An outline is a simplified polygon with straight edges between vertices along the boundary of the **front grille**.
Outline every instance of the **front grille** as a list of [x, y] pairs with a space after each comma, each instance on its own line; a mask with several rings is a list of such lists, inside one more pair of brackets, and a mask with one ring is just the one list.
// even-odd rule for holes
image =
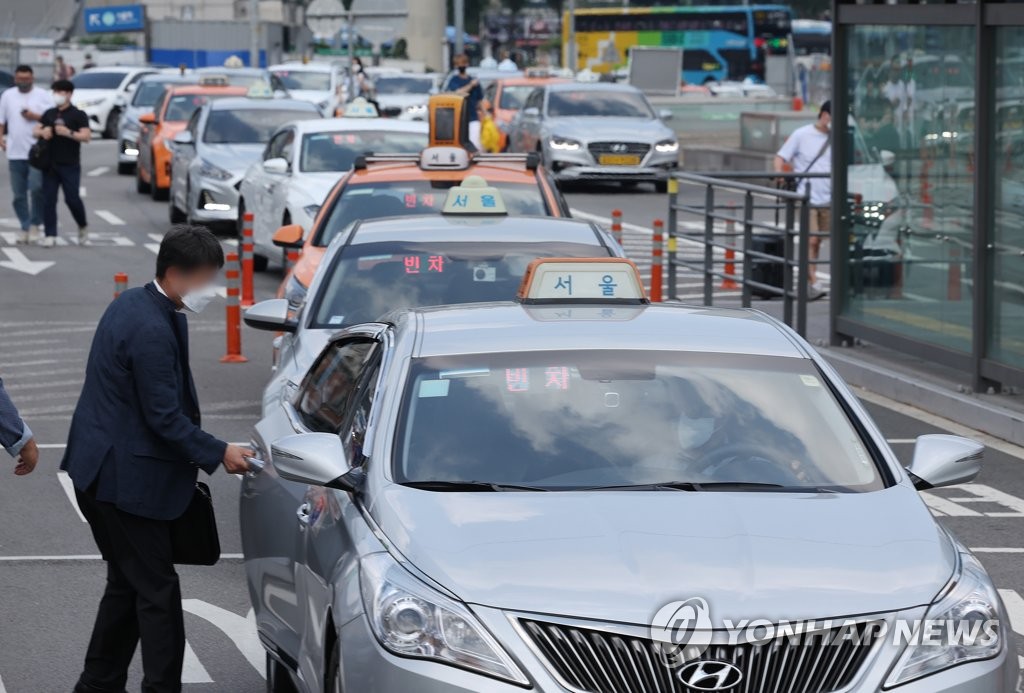
[[386, 117], [398, 117], [402, 112], [402, 107], [391, 106], [389, 107], [383, 107], [381, 110], [382, 115]]
[[637, 155], [641, 156], [646, 155], [650, 148], [650, 145], [646, 143], [628, 142], [593, 142], [588, 145], [589, 152], [594, 155], [605, 154]]
[[[720, 693], [826, 693], [843, 689], [854, 680], [881, 631], [877, 622], [865, 622], [810, 632], [789, 633], [764, 642], [729, 645], [712, 645], [697, 659], [687, 660], [686, 666], [696, 661], [727, 661], [742, 672], [742, 678], [732, 687], [716, 690]], [[664, 663], [672, 646], [651, 639], [540, 621], [521, 619], [520, 624], [553, 673], [572, 690], [587, 693], [688, 693], [707, 689], [685, 685], [678, 675], [683, 665], [672, 667]]]

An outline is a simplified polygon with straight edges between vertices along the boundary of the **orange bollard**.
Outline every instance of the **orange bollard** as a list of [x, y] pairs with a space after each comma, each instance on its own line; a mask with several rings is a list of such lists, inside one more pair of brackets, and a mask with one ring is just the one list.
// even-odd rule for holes
[[803, 99], [799, 96], [794, 96], [792, 100], [792, 110], [799, 112], [803, 110], [804, 106]]
[[115, 274], [114, 275], [114, 280], [115, 286], [113, 298], [116, 299], [127, 289], [128, 277], [127, 273], [120, 272]]
[[622, 211], [618, 209], [614, 209], [611, 213], [611, 217], [612, 221], [611, 226], [611, 232], [616, 242], [621, 246], [622, 244]]
[[243, 218], [242, 236], [240, 240], [241, 254], [241, 299], [240, 306], [245, 307], [251, 307], [254, 303], [254, 290], [253, 286], [254, 276], [254, 252], [253, 231], [254, 213], [245, 211]]
[[656, 220], [653, 222], [652, 253], [652, 265], [650, 285], [650, 298], [651, 302], [663, 302], [663, 267], [664, 245], [664, 225], [662, 220]]
[[225, 275], [228, 283], [227, 290], [226, 321], [226, 339], [227, 353], [219, 360], [223, 363], [243, 363], [249, 360], [242, 355], [241, 338], [241, 308], [239, 302], [240, 289], [239, 284], [239, 258], [237, 253], [227, 253]]
[[729, 247], [725, 251], [725, 257], [724, 274], [729, 276], [723, 277], [720, 287], [723, 290], [735, 290], [740, 287], [732, 277], [736, 274], [735, 261], [735, 251], [733, 246], [735, 245], [735, 222], [733, 218], [736, 212], [735, 204], [729, 205], [729, 214], [730, 218], [726, 220], [726, 236]]
[[947, 279], [947, 300], [954, 301], [961, 301], [961, 264], [960, 260], [961, 252], [959, 246], [953, 246], [950, 251], [950, 261]]

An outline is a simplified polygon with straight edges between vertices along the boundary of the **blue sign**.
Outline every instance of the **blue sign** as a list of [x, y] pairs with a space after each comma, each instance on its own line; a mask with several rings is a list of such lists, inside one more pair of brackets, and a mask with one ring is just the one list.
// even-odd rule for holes
[[140, 31], [145, 29], [145, 14], [143, 5], [126, 5], [120, 6], [84, 8], [84, 20], [86, 33], [95, 33], [133, 31]]

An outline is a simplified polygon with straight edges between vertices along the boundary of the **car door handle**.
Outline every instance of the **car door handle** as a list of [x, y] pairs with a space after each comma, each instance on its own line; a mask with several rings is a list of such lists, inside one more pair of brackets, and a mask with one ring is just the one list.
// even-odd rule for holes
[[249, 470], [245, 472], [245, 475], [251, 478], [255, 477], [260, 472], [264, 469], [266, 462], [261, 458], [254, 456], [244, 456], [243, 458], [249, 465]]
[[297, 508], [296, 515], [301, 526], [308, 526], [310, 519], [310, 506], [308, 502], [304, 502]]

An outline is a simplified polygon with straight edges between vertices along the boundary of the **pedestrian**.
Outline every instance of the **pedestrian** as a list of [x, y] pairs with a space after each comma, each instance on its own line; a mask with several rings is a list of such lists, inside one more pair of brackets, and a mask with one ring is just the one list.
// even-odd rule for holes
[[463, 53], [456, 56], [453, 61], [455, 69], [446, 79], [440, 91], [464, 94], [468, 96], [468, 109], [470, 122], [478, 121], [478, 106], [483, 97], [483, 93], [479, 81], [468, 74], [469, 58], [467, 54]]
[[97, 66], [91, 54], [92, 53], [86, 53], [84, 57], [83, 69], [88, 69], [93, 68]]
[[91, 141], [91, 131], [88, 116], [70, 103], [75, 86], [70, 81], [62, 80], [52, 84], [54, 107], [43, 113], [32, 134], [49, 142], [50, 158], [49, 168], [42, 174], [44, 237], [41, 243], [47, 247], [54, 247], [57, 235], [57, 209], [58, 193], [62, 188], [65, 202], [78, 226], [78, 241], [80, 245], [88, 245], [88, 234], [86, 212], [80, 196], [81, 168], [81, 143]]
[[0, 97], [0, 149], [6, 152], [12, 192], [12, 204], [19, 223], [22, 235], [18, 240], [22, 243], [38, 242], [42, 237], [43, 211], [42, 172], [29, 164], [29, 153], [36, 140], [34, 126], [46, 111], [53, 107], [53, 101], [49, 91], [34, 85], [34, 72], [30, 65], [20, 65], [15, 68], [15, 89], [6, 89]]
[[502, 60], [498, 63], [497, 68], [499, 71], [508, 72], [514, 72], [518, 71], [518, 67], [515, 61], [514, 61], [510, 52], [506, 50], [503, 54]]
[[16, 408], [7, 394], [4, 388], [2, 379], [0, 379], [0, 443], [5, 449], [16, 461], [15, 474], [24, 475], [31, 473], [37, 464], [39, 451], [32, 431], [29, 427], [21, 418]]
[[[831, 105], [829, 100], [821, 106], [816, 122], [796, 129], [787, 139], [774, 158], [774, 170], [781, 173], [788, 167], [799, 173], [831, 173]], [[831, 232], [831, 180], [830, 176], [796, 179], [796, 190], [810, 196], [810, 232]], [[809, 299], [815, 300], [824, 296], [826, 292], [818, 282], [815, 261], [819, 256], [821, 236], [811, 235], [808, 244], [810, 262], [807, 273], [810, 284]]]
[[487, 98], [480, 101], [478, 117], [480, 125], [479, 130], [479, 142], [477, 144], [479, 149], [488, 153], [498, 153], [501, 149], [501, 134], [499, 129], [494, 120], [491, 103]]
[[213, 474], [221, 464], [231, 474], [247, 472], [249, 450], [223, 442], [201, 429], [199, 407], [188, 356], [187, 312], [199, 313], [213, 296], [212, 284], [225, 260], [221, 244], [209, 230], [195, 226], [174, 226], [163, 239], [156, 259], [156, 279], [142, 287], [127, 290], [109, 306], [98, 324], [88, 359], [84, 384], [72, 421], [62, 467], [71, 477], [79, 504], [107, 566], [107, 582], [75, 693], [124, 692], [129, 664], [141, 640], [143, 678], [142, 691], [149, 693], [180, 693], [185, 640], [179, 580], [173, 562], [171, 535], [173, 521], [182, 516], [194, 495], [198, 469]]
[[73, 76], [74, 72], [72, 68], [68, 65], [66, 63], [63, 56], [58, 55], [55, 59], [55, 67], [53, 77], [53, 81], [55, 82], [63, 80], [68, 80]]

